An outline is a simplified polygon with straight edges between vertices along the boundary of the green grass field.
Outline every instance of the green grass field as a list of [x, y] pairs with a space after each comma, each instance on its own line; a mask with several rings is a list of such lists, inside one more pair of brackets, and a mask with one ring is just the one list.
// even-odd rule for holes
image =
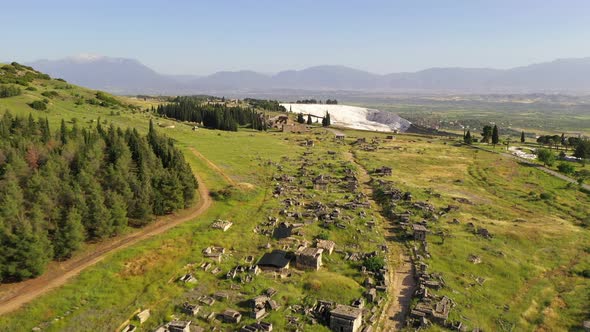
[[[428, 261], [432, 271], [443, 273], [448, 286], [441, 292], [455, 300], [458, 305], [451, 318], [485, 330], [501, 330], [500, 320], [506, 326], [514, 326], [515, 330], [537, 330], [554, 331], [579, 329], [590, 308], [586, 300], [589, 296], [590, 280], [581, 276], [581, 272], [590, 268], [589, 242], [590, 231], [580, 226], [590, 216], [590, 198], [576, 188], [533, 168], [520, 165], [513, 160], [495, 154], [454, 146], [453, 141], [399, 135], [395, 141], [383, 144], [378, 152], [356, 151], [358, 158], [368, 169], [390, 164], [394, 170], [391, 179], [401, 188], [412, 192], [418, 200], [425, 200], [440, 208], [451, 204], [460, 206], [459, 211], [448, 214], [432, 225], [428, 239], [432, 256]], [[488, 241], [475, 235], [467, 228], [467, 223], [486, 228], [495, 236]], [[468, 261], [469, 254], [481, 257], [482, 264], [474, 264]], [[545, 200], [538, 198], [541, 193], [549, 193], [552, 198]], [[436, 233], [441, 231], [448, 235], [444, 242]], [[475, 280], [478, 276], [486, 280], [481, 287]], [[467, 199], [466, 203], [458, 203], [454, 198]], [[455, 217], [461, 224], [450, 224]]]

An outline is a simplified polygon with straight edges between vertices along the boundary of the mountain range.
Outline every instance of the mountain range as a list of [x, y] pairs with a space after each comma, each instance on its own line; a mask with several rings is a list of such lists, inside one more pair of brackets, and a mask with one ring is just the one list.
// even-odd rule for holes
[[288, 70], [273, 74], [264, 74], [252, 71], [222, 71], [206, 76], [182, 75], [167, 75], [158, 73], [136, 60], [132, 59], [84, 55], [55, 60], [41, 60], [26, 64], [57, 78], [62, 78], [75, 84], [119, 94], [211, 94], [272, 91], [338, 91], [348, 90], [352, 91], [414, 93], [558, 93], [581, 94], [590, 93], [590, 58], [560, 59], [554, 61], [507, 69], [473, 68], [432, 68], [415, 72], [406, 72], [381, 75], [342, 66], [329, 65], [312, 67], [301, 70]]

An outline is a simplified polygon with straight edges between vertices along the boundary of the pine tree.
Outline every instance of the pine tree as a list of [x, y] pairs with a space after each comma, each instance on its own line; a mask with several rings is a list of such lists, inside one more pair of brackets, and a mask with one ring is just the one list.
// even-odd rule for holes
[[17, 227], [13, 233], [6, 232], [5, 230], [0, 231], [0, 243], [5, 255], [3, 266], [2, 279], [21, 281], [22, 280], [40, 275], [44, 270], [49, 260], [49, 253], [44, 251], [44, 248], [38, 234], [31, 230], [24, 227]]
[[74, 206], [64, 213], [58, 229], [56, 233], [55, 244], [55, 258], [59, 260], [70, 258], [74, 252], [80, 248], [85, 238], [84, 227], [82, 224], [82, 216]]
[[87, 194], [88, 214], [85, 218], [85, 227], [87, 231], [89, 239], [94, 240], [108, 238], [113, 232], [111, 221], [110, 212], [106, 207], [104, 203], [105, 201], [104, 196], [98, 184], [92, 183], [87, 190]]
[[108, 205], [110, 212], [110, 223], [113, 229], [113, 234], [120, 234], [124, 230], [127, 225], [128, 220], [127, 217], [127, 207], [123, 197], [115, 193], [111, 193], [108, 196]]
[[[197, 183], [181, 151], [175, 148], [172, 140], [158, 135], [152, 124], [149, 136], [140, 136], [137, 130], [122, 130], [111, 125], [105, 132], [100, 121], [95, 128], [77, 128], [74, 120], [73, 130], [63, 121], [52, 137], [47, 118], [35, 120], [31, 117], [14, 117], [7, 111], [0, 119], [0, 280], [20, 280], [41, 274], [50, 258], [67, 259], [86, 239], [97, 240], [119, 233], [128, 223], [127, 217], [140, 218], [133, 226], [138, 226], [148, 223], [155, 210], [154, 204], [159, 204], [158, 213], [168, 213], [187, 206], [194, 200]], [[231, 130], [239, 124], [250, 122], [258, 129], [263, 128], [263, 117], [254, 111], [239, 114], [228, 109], [222, 112], [215, 112], [213, 120], [225, 125]]]
[[2, 225], [7, 228], [15, 227], [24, 221], [25, 216], [24, 215], [25, 208], [24, 203], [25, 203], [22, 189], [20, 188], [16, 174], [13, 172], [12, 168], [9, 164], [5, 170], [4, 179], [0, 183], [0, 229]]
[[525, 133], [523, 130], [521, 133], [521, 137], [520, 139], [521, 143], [525, 143], [526, 139], [525, 138]]

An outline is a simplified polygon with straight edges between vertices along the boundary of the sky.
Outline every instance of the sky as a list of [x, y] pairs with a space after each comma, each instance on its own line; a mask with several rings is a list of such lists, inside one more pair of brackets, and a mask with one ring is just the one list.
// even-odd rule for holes
[[300, 69], [317, 65], [342, 65], [381, 74], [394, 72], [413, 71], [434, 67], [474, 67], [507, 68], [558, 59], [590, 56], [590, 1], [582, 0], [493, 0], [412, 0], [403, 1], [349, 0], [214, 0], [208, 1], [190, 0], [75, 0], [0, 0], [1, 61], [27, 62], [42, 59], [56, 59], [79, 54], [93, 54], [137, 59], [160, 73], [203, 75], [225, 70], [251, 70], [268, 73], [289, 69]]

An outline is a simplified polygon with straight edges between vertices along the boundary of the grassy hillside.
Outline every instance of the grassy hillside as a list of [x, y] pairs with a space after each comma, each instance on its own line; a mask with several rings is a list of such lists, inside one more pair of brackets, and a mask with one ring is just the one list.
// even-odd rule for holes
[[[495, 154], [453, 146], [453, 141], [419, 137], [398, 136], [395, 141], [382, 143], [377, 152], [355, 151], [358, 160], [370, 170], [385, 164], [394, 168], [393, 175], [385, 178], [394, 182], [397, 187], [411, 192], [416, 200], [427, 201], [439, 209], [451, 205], [459, 206], [458, 210], [444, 215], [436, 221], [428, 221], [430, 232], [427, 238], [432, 259], [426, 259], [431, 271], [442, 273], [447, 284], [439, 293], [451, 297], [457, 304], [450, 318], [486, 330], [501, 330], [502, 326], [513, 327], [517, 330], [536, 330], [555, 331], [580, 329], [582, 320], [587, 319], [590, 308], [586, 300], [589, 296], [590, 282], [588, 275], [590, 268], [590, 198], [576, 187], [530, 167], [520, 165], [515, 161]], [[494, 236], [490, 239], [475, 235], [469, 223], [476, 228], [485, 228]], [[469, 260], [472, 255], [478, 257], [482, 263], [474, 264]], [[416, 222], [421, 220], [418, 215], [411, 219]], [[414, 246], [413, 240], [404, 244]]]
[[[171, 319], [170, 314], [179, 315], [177, 305], [187, 300], [193, 301], [197, 295], [211, 295], [218, 290], [230, 293], [230, 301], [220, 301], [202, 310], [219, 312], [226, 308], [245, 310], [242, 303], [272, 286], [279, 292], [275, 298], [281, 308], [266, 318], [279, 330], [286, 330], [286, 315], [297, 316], [302, 325], [306, 318], [298, 312], [291, 312], [290, 305], [318, 299], [332, 300], [348, 304], [362, 294], [364, 277], [359, 274], [359, 262], [344, 261], [344, 255], [335, 253], [324, 258], [325, 269], [315, 272], [305, 272], [293, 269], [287, 279], [276, 278], [272, 273], [258, 276], [252, 283], [241, 284], [239, 292], [231, 287], [236, 281], [225, 280], [225, 272], [242, 263], [247, 255], [253, 255], [256, 262], [268, 249], [260, 249], [270, 242], [275, 249], [288, 245], [252, 231], [265, 222], [269, 216], [279, 216], [283, 198], [272, 198], [272, 176], [279, 173], [296, 174], [304, 157], [317, 165], [308, 169], [313, 173], [340, 176], [345, 168], [352, 167], [342, 156], [346, 146], [332, 146], [328, 133], [308, 134], [307, 139], [323, 139], [324, 143], [317, 142], [312, 155], [303, 156], [308, 149], [299, 145], [301, 137], [296, 135], [285, 136], [277, 132], [262, 133], [249, 130], [226, 132], [202, 129], [193, 132], [191, 125], [176, 123], [174, 128], [161, 128], [157, 130], [177, 140], [176, 145], [184, 150], [187, 160], [210, 190], [226, 198], [218, 199], [204, 216], [184, 224], [167, 233], [118, 252], [95, 266], [86, 270], [66, 285], [34, 301], [17, 311], [0, 318], [0, 330], [30, 329], [37, 326], [50, 331], [91, 330], [113, 330], [133, 315], [137, 308], [151, 308], [153, 317], [141, 327], [147, 331]], [[0, 99], [0, 110], [14, 113], [46, 116], [54, 127], [64, 118], [69, 121], [74, 118], [89, 125], [99, 118], [121, 126], [132, 126], [145, 133], [150, 116], [125, 105], [138, 102], [116, 96], [117, 105], [106, 107], [89, 104], [75, 104], [80, 97], [93, 98], [96, 92], [69, 85], [63, 82], [41, 78], [29, 83], [38, 91], [23, 91], [22, 95]], [[348, 226], [345, 230], [333, 226], [326, 230], [317, 224], [307, 226], [304, 233], [295, 239], [311, 241], [321, 233], [338, 243], [338, 248], [343, 251], [366, 252], [376, 250], [383, 240], [380, 232], [366, 233], [364, 242], [357, 246], [358, 228], [365, 231], [367, 227], [355, 211], [342, 211]], [[198, 268], [205, 259], [201, 251], [210, 245], [223, 246], [228, 251], [221, 263], [214, 263], [221, 271], [218, 276]], [[336, 189], [325, 192], [306, 189], [307, 195], [325, 203], [343, 199], [346, 193]], [[27, 104], [42, 98], [45, 91], [58, 91], [59, 96], [49, 100], [46, 111], [36, 111]], [[225, 233], [209, 227], [216, 218], [231, 220], [235, 225]], [[199, 282], [190, 286], [175, 282], [178, 277], [187, 272], [193, 273]], [[230, 325], [198, 320], [199, 325], [216, 325], [229, 330]], [[3, 285], [0, 292], [6, 294], [10, 285]], [[336, 153], [329, 159], [325, 158], [329, 149]], [[317, 325], [312, 330], [327, 331], [325, 327]], [[254, 321], [244, 317], [245, 323]], [[193, 148], [205, 157], [195, 154]], [[168, 122], [157, 118], [156, 122]]]
[[[322, 130], [302, 135], [244, 130], [233, 132], [200, 129], [194, 132], [189, 124], [175, 123], [175, 128], [159, 128], [160, 132], [172, 137], [184, 152], [187, 160], [209, 189], [227, 198], [217, 199], [205, 215], [113, 255], [83, 272], [65, 286], [52, 291], [14, 312], [0, 317], [0, 331], [29, 330], [37, 325], [47, 331], [114, 330], [128, 319], [139, 309], [149, 308], [153, 315], [139, 330], [149, 331], [174, 316], [188, 320], [176, 307], [183, 302], [220, 291], [228, 292], [230, 298], [202, 308], [205, 313], [231, 308], [245, 311], [244, 302], [271, 286], [278, 291], [275, 298], [282, 307], [268, 317], [278, 331], [288, 330], [287, 316], [297, 317], [302, 324], [307, 319], [294, 307], [316, 299], [327, 299], [347, 303], [363, 294], [363, 279], [358, 262], [346, 261], [344, 253], [375, 251], [384, 241], [382, 228], [392, 222], [382, 218], [377, 207], [365, 210], [367, 217], [362, 219], [356, 211], [343, 211], [347, 228], [323, 228], [312, 222], [297, 239], [310, 241], [324, 232], [337, 243], [337, 252], [324, 256], [325, 267], [315, 273], [291, 269], [291, 276], [283, 278], [270, 274], [258, 275], [251, 284], [225, 280], [224, 274], [251, 254], [257, 259], [268, 249], [260, 249], [268, 243], [275, 249], [284, 244], [252, 230], [274, 216], [284, 219], [279, 213], [284, 197], [272, 198], [277, 182], [270, 179], [275, 175], [296, 174], [305, 158], [311, 163], [306, 168], [311, 174], [296, 180], [309, 181], [313, 174], [340, 176], [348, 168], [358, 171], [348, 158], [351, 151], [357, 162], [369, 170], [385, 165], [393, 167], [393, 175], [386, 178], [405, 191], [410, 191], [416, 199], [430, 202], [438, 209], [451, 204], [459, 206], [459, 210], [448, 214], [429, 224], [430, 270], [444, 274], [448, 286], [437, 292], [449, 296], [458, 304], [451, 314], [451, 320], [461, 320], [468, 326], [494, 331], [513, 326], [515, 330], [563, 331], [580, 329], [582, 320], [587, 319], [590, 282], [584, 271], [590, 270], [590, 229], [583, 227], [590, 212], [590, 197], [562, 181], [498, 155], [455, 146], [451, 140], [398, 134], [395, 140], [386, 140], [384, 134], [350, 131], [344, 145], [333, 140], [333, 135]], [[106, 107], [78, 101], [97, 98], [96, 92], [45, 78], [36, 78], [28, 84], [38, 90], [23, 88], [22, 95], [0, 99], [0, 114], [8, 110], [16, 114], [46, 116], [54, 127], [64, 118], [92, 124], [97, 119], [146, 132], [150, 115], [127, 105], [146, 107], [149, 101], [115, 97], [118, 103]], [[206, 260], [201, 251], [211, 245], [226, 247], [227, 254], [221, 263], [213, 263], [223, 271], [218, 276], [198, 268]], [[304, 201], [343, 202], [347, 194], [332, 184], [329, 190], [302, 189]], [[392, 257], [415, 244], [401, 236], [386, 242]], [[380, 147], [375, 151], [364, 151], [352, 145], [355, 137], [377, 138]], [[236, 326], [194, 317], [195, 324], [229, 330]], [[217, 218], [231, 220], [235, 224], [226, 233], [209, 226]], [[494, 235], [488, 240], [472, 234], [467, 223], [486, 228]], [[188, 271], [199, 281], [191, 286], [176, 282], [177, 278]], [[46, 112], [33, 109], [27, 103], [48, 99]], [[324, 325], [306, 325], [304, 331], [328, 331]], [[316, 145], [312, 148], [300, 146], [303, 139], [313, 139]], [[480, 265], [469, 262], [470, 254], [481, 258]], [[56, 91], [58, 96], [47, 98], [41, 94], [48, 91]], [[378, 226], [372, 230], [365, 223], [374, 219]], [[479, 277], [485, 279], [481, 286], [474, 280]], [[443, 242], [437, 232], [447, 233]], [[8, 289], [0, 286], [0, 297]], [[173, 123], [169, 120], [155, 119], [159, 122]], [[450, 223], [456, 217], [460, 224]]]

